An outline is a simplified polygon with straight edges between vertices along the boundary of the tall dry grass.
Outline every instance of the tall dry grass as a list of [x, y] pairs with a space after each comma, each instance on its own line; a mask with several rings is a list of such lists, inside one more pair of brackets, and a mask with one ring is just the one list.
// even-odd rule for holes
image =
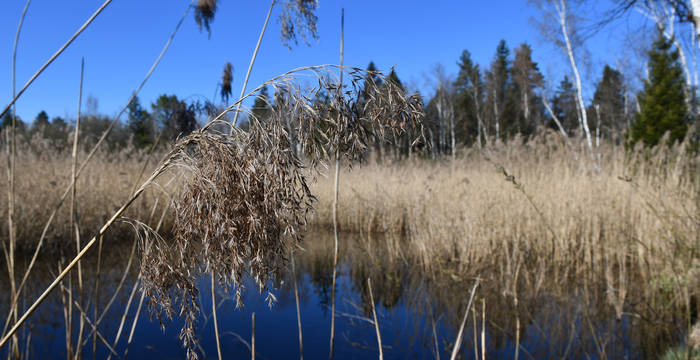
[[[36, 137], [27, 143], [18, 143], [16, 174], [16, 197], [21, 200], [16, 203], [15, 217], [17, 229], [18, 249], [27, 252], [32, 251], [40, 237], [44, 225], [60, 198], [62, 191], [70, 185], [72, 160], [69, 151], [59, 151], [47, 140]], [[90, 164], [78, 179], [77, 184], [76, 203], [77, 221], [80, 227], [82, 236], [87, 237], [103, 224], [133, 190], [134, 186], [147, 158], [147, 154], [131, 148], [126, 148], [116, 152], [105, 148], [98, 151]], [[176, 183], [172, 183], [164, 189], [150, 188], [128, 211], [128, 217], [146, 221], [151, 220], [157, 223], [169, 199], [169, 189]], [[69, 206], [65, 203], [58, 212], [47, 234], [47, 244], [50, 249], [73, 250], [75, 246], [72, 237]], [[117, 238], [132, 231], [127, 227], [119, 227], [114, 234]], [[8, 236], [7, 222], [0, 222], [0, 237]], [[1, 207], [0, 216], [7, 216], [7, 207]], [[155, 161], [151, 160], [147, 174], [156, 166]], [[84, 159], [87, 155], [85, 151], [78, 151], [78, 157]], [[7, 186], [7, 178], [3, 177], [0, 181], [0, 186]], [[0, 171], [6, 171], [7, 163], [3, 162], [0, 166]], [[169, 229], [170, 216], [165, 217], [166, 224], [165, 229]], [[169, 181], [163, 181], [164, 186]]]
[[[644, 301], [662, 295], [692, 312], [690, 303], [700, 296], [700, 221], [700, 158], [688, 149], [687, 143], [630, 153], [620, 146], [606, 145], [600, 147], [600, 171], [596, 171], [587, 156], [576, 154], [554, 135], [524, 143], [501, 144], [482, 151], [466, 150], [454, 161], [368, 162], [343, 173], [339, 203], [340, 225], [343, 230], [371, 234], [381, 232], [390, 251], [388, 260], [411, 260], [433, 273], [460, 277], [494, 273], [503, 291], [516, 297], [521, 286], [540, 289], [545, 282], [574, 280], [582, 286], [607, 284], [610, 304], [614, 304], [619, 318], [629, 297], [629, 282], [649, 284]], [[332, 223], [333, 184], [330, 176], [318, 180], [311, 190], [318, 198], [311, 224], [330, 227]]]

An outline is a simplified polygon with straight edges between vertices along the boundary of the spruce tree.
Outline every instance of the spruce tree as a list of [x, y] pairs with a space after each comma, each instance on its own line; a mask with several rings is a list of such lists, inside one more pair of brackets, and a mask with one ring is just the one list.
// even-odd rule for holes
[[552, 103], [553, 110], [557, 117], [561, 122], [567, 134], [572, 135], [579, 126], [578, 115], [577, 116], [576, 92], [574, 85], [569, 79], [568, 76], [564, 76], [557, 89], [555, 97]]
[[641, 140], [647, 147], [656, 145], [666, 132], [670, 133], [670, 143], [680, 140], [685, 136], [689, 120], [684, 90], [685, 83], [681, 67], [678, 60], [679, 56], [678, 50], [673, 48], [673, 41], [665, 39], [660, 29], [649, 53], [648, 73], [649, 78], [644, 82], [644, 88], [639, 97], [640, 112], [636, 114], [636, 120], [631, 129], [630, 140], [631, 145]]
[[483, 109], [484, 89], [479, 66], [472, 61], [470, 51], [464, 50], [458, 62], [459, 71], [455, 82], [457, 119], [458, 127], [461, 133], [460, 137], [464, 143], [470, 143], [484, 133], [483, 124], [481, 116], [481, 109]]
[[394, 68], [392, 68], [390, 73], [387, 78], [387, 82], [390, 82], [399, 87], [400, 89], [405, 90], [405, 89], [401, 81], [398, 77], [397, 73], [396, 73]]
[[151, 122], [151, 115], [141, 106], [139, 98], [135, 97], [133, 101], [128, 106], [128, 127], [133, 136], [133, 143], [138, 149], [152, 144], [154, 140], [153, 128]]
[[[593, 111], [588, 118], [592, 128], [599, 128], [600, 133], [603, 138], [611, 139], [616, 135], [622, 132], [626, 124], [626, 120], [624, 114], [624, 86], [622, 73], [606, 65], [603, 71], [602, 79], [599, 82], [593, 98]], [[596, 104], [598, 107], [597, 114], [595, 108]], [[598, 124], [598, 116], [600, 119], [600, 124]]]

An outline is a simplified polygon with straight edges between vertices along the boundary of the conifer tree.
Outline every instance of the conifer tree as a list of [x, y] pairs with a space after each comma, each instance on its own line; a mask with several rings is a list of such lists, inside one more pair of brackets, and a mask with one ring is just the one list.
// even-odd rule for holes
[[511, 80], [511, 72], [510, 51], [506, 44], [505, 40], [501, 40], [497, 46], [496, 53], [490, 67], [490, 70], [486, 72], [486, 78], [487, 82], [486, 87], [487, 93], [486, 108], [489, 120], [488, 122], [494, 126], [494, 130], [496, 137], [505, 138], [507, 134], [501, 129], [509, 128], [513, 120], [512, 102], [508, 101], [507, 93]]
[[459, 71], [455, 82], [456, 100], [456, 106], [458, 121], [462, 128], [463, 140], [467, 143], [471, 143], [474, 138], [478, 146], [481, 146], [482, 140], [486, 140], [487, 133], [481, 112], [483, 108], [484, 92], [484, 88], [479, 65], [474, 63], [468, 50], [464, 50], [457, 65], [459, 66]]
[[515, 57], [512, 68], [512, 82], [510, 100], [517, 104], [514, 125], [515, 129], [510, 130], [511, 134], [515, 131], [526, 136], [533, 133], [537, 125], [537, 120], [541, 119], [541, 104], [535, 92], [536, 88], [542, 85], [543, 77], [539, 70], [538, 65], [532, 59], [532, 49], [528, 44], [522, 43], [515, 51]]
[[616, 135], [621, 133], [625, 127], [626, 123], [624, 112], [624, 89], [623, 74], [607, 65], [604, 68], [602, 77], [595, 91], [593, 99], [593, 111], [589, 113], [588, 119], [593, 128], [604, 138], [611, 139]]
[[561, 122], [564, 129], [568, 135], [572, 135], [579, 126], [577, 105], [576, 102], [576, 90], [573, 83], [569, 80], [568, 76], [564, 76], [557, 89], [555, 97], [552, 102], [553, 111], [557, 117]]
[[154, 139], [153, 132], [153, 127], [151, 123], [151, 115], [141, 106], [139, 98], [135, 97], [128, 107], [128, 127], [133, 136], [133, 142], [136, 147], [141, 148], [153, 143]]
[[639, 97], [640, 112], [636, 114], [636, 119], [632, 127], [630, 137], [630, 143], [633, 144], [641, 140], [647, 146], [655, 146], [666, 132], [670, 132], [670, 143], [680, 140], [685, 136], [689, 120], [684, 90], [685, 82], [682, 70], [678, 60], [679, 56], [678, 50], [673, 48], [673, 40], [667, 40], [660, 29], [657, 32], [657, 37], [649, 53], [648, 73], [649, 78], [644, 82], [644, 88]]

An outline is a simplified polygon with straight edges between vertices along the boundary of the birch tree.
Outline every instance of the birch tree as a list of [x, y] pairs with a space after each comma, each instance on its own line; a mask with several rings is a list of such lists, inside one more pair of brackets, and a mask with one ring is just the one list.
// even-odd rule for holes
[[575, 16], [576, 12], [581, 12], [580, 8], [572, 8], [569, 0], [534, 0], [534, 2], [542, 11], [541, 21], [539, 23], [539, 27], [543, 36], [552, 41], [556, 46], [562, 50], [568, 60], [574, 79], [579, 120], [579, 123], [584, 130], [586, 141], [589, 151], [593, 152], [593, 144], [587, 118], [586, 109], [582, 94], [583, 90], [581, 77], [577, 63], [576, 51], [583, 46], [583, 39], [577, 31], [576, 22], [581, 18]]
[[[688, 27], [680, 28], [676, 26], [676, 20], [678, 16], [676, 8], [670, 4], [665, 2], [639, 2], [635, 8], [638, 12], [648, 19], [654, 22], [657, 28], [660, 29], [663, 36], [666, 40], [671, 42], [678, 51], [679, 60], [682, 67], [686, 83], [685, 91], [687, 102], [693, 99], [691, 92], [698, 88], [697, 54], [697, 28], [694, 22], [689, 22]], [[687, 42], [689, 46], [683, 46], [683, 39]], [[697, 3], [699, 0], [694, 0], [693, 3]]]

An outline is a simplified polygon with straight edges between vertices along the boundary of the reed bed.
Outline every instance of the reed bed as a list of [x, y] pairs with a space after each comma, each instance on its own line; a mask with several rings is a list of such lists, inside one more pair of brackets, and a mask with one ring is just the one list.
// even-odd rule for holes
[[[408, 260], [435, 274], [460, 278], [494, 273], [500, 289], [515, 298], [522, 286], [538, 290], [547, 282], [573, 281], [583, 287], [601, 284], [608, 286], [607, 296], [620, 318], [631, 295], [630, 282], [647, 284], [648, 291], [635, 301], [651, 301], [657, 297], [683, 307], [697, 301], [700, 295], [700, 201], [699, 157], [684, 143], [672, 147], [662, 146], [651, 151], [639, 150], [634, 157], [621, 146], [601, 145], [599, 171], [587, 155], [576, 154], [553, 135], [526, 142], [495, 145], [481, 152], [466, 150], [453, 162], [448, 159], [436, 162], [419, 159], [406, 161], [372, 160], [343, 173], [338, 214], [342, 231], [360, 232], [372, 241], [372, 234], [383, 233], [381, 242], [390, 249], [383, 261]], [[321, 178], [311, 187], [318, 200], [310, 223], [329, 228], [332, 223], [333, 184], [331, 178]]]
[[[52, 143], [40, 138], [35, 138], [27, 142], [18, 144], [16, 185], [16, 198], [22, 199], [16, 203], [15, 221], [17, 228], [18, 250], [26, 252], [32, 251], [40, 237], [44, 224], [60, 199], [61, 192], [71, 184], [71, 159], [69, 151], [57, 149]], [[133, 190], [140, 174], [144, 177], [155, 167], [155, 160], [150, 160], [150, 166], [146, 164], [147, 154], [128, 147], [118, 151], [110, 149], [99, 150], [77, 182], [76, 204], [77, 218], [82, 236], [87, 237], [103, 224]], [[127, 217], [148, 221], [148, 219], [157, 222], [169, 200], [169, 191], [175, 183], [167, 180], [161, 182], [166, 186], [159, 188], [150, 188], [127, 212]], [[48, 250], [74, 251], [73, 233], [71, 233], [70, 212], [68, 204], [62, 204], [47, 234]], [[114, 237], [131, 239], [131, 228], [120, 226], [111, 233]], [[8, 235], [7, 222], [0, 222], [0, 235], [3, 239]], [[166, 232], [171, 227], [170, 216], [164, 218]], [[78, 159], [86, 158], [86, 151], [78, 151]], [[7, 186], [7, 177], [1, 177], [0, 186]], [[0, 216], [7, 216], [7, 207], [1, 207]], [[6, 171], [7, 163], [3, 162], [0, 166], [0, 171]], [[143, 172], [144, 164], [148, 168]]]

